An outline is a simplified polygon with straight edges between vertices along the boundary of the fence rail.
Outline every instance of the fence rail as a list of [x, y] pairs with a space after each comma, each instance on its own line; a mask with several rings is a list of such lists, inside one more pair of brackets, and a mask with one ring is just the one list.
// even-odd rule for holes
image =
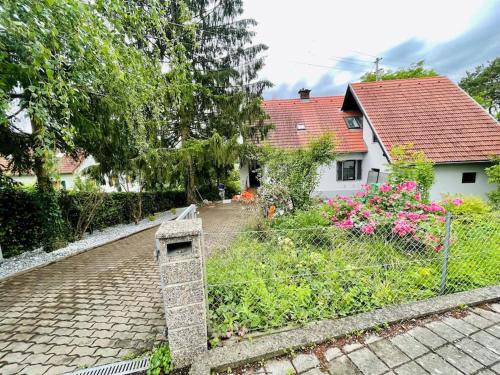
[[209, 307], [209, 327], [214, 336], [224, 336], [299, 324], [314, 320], [339, 317], [371, 310], [392, 304], [408, 302], [427, 298], [441, 294], [452, 293], [500, 283], [500, 214], [485, 214], [449, 217], [441, 232], [427, 234], [443, 245], [432, 247], [426, 239], [395, 234], [389, 227], [372, 235], [330, 226], [322, 227], [265, 229], [233, 233], [221, 232], [204, 233], [205, 239], [219, 245], [207, 262], [207, 288]]

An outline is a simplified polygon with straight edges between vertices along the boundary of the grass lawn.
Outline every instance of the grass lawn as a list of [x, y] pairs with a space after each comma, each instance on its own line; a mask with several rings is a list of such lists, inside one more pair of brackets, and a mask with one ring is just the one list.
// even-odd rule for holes
[[[246, 231], [237, 235], [231, 246], [208, 259], [207, 264], [210, 327], [215, 335], [223, 335], [228, 332], [263, 330], [304, 323], [312, 320], [339, 317], [375, 309], [386, 305], [428, 298], [439, 294], [443, 257], [443, 252], [437, 253], [431, 250], [418, 248], [389, 234], [369, 236], [357, 234], [331, 226], [315, 212], [306, 212], [297, 216], [267, 224], [254, 231]], [[453, 243], [450, 251], [446, 294], [500, 283], [500, 221], [498, 215], [484, 215], [476, 217], [453, 221], [452, 239]]]

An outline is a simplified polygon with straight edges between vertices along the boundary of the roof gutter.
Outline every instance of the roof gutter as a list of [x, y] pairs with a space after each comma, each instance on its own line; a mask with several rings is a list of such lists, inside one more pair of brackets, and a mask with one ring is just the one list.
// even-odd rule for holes
[[372, 123], [368, 115], [361, 102], [357, 96], [350, 83], [349, 82], [348, 87], [349, 91], [350, 91], [359, 107], [366, 118], [369, 125], [371, 129], [376, 136], [379, 142], [378, 142], [383, 152], [384, 157], [386, 158], [389, 163], [391, 163], [391, 160], [390, 155], [382, 141], [382, 140], [372, 124]]
[[493, 162], [490, 160], [460, 160], [456, 161], [448, 161], [438, 162], [434, 162], [435, 165], [439, 165], [456, 164], [490, 164]]

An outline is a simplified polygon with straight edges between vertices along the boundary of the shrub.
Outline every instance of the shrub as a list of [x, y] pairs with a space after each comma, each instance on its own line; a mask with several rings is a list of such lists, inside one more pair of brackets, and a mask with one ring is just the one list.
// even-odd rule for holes
[[[433, 202], [427, 204], [422, 202], [422, 195], [418, 188], [418, 184], [414, 181], [408, 181], [397, 185], [384, 184], [379, 186], [373, 185], [364, 185], [362, 192], [357, 193], [355, 197], [339, 197], [328, 202], [333, 210], [333, 215], [330, 216], [332, 224], [342, 229], [353, 231], [362, 235], [370, 236], [377, 234], [396, 236], [411, 248], [429, 247], [439, 252], [443, 247], [445, 212], [445, 208], [440, 204]], [[463, 202], [454, 200], [450, 204], [459, 205]]]
[[154, 349], [150, 356], [149, 367], [147, 371], [147, 375], [158, 375], [162, 374], [165, 375], [170, 373], [174, 368], [171, 356], [169, 347], [166, 345], [162, 345], [159, 347]]
[[429, 195], [429, 191], [434, 181], [434, 175], [433, 162], [421, 151], [414, 151], [412, 144], [406, 145], [397, 145], [392, 147], [391, 152], [392, 163], [389, 166], [389, 177], [388, 182], [394, 185], [401, 184], [407, 181], [416, 181], [418, 188], [422, 195], [423, 200], [427, 202]]
[[319, 183], [318, 167], [333, 162], [336, 156], [334, 145], [331, 136], [323, 136], [303, 148], [288, 150], [269, 148], [263, 150], [262, 162], [264, 166], [260, 177], [261, 185], [259, 189], [260, 201], [264, 209], [275, 205], [279, 214], [307, 208], [311, 202], [311, 194]]
[[477, 196], [470, 196], [456, 195], [454, 196], [446, 195], [442, 201], [444, 207], [450, 212], [454, 214], [482, 214], [487, 213], [491, 211], [491, 207], [483, 200]]
[[492, 156], [493, 165], [485, 169], [485, 171], [488, 177], [488, 182], [496, 185], [496, 190], [489, 193], [489, 197], [492, 205], [497, 209], [500, 209], [500, 156]]
[[27, 192], [19, 189], [5, 189], [0, 192], [0, 243], [4, 257], [6, 258], [17, 255], [27, 250], [31, 250], [41, 246], [42, 242], [42, 226], [41, 217], [34, 193]]
[[[106, 193], [84, 192], [54, 192], [54, 196], [42, 197], [36, 189], [13, 188], [0, 190], [0, 242], [3, 253], [6, 258], [41, 247], [48, 251], [61, 246], [67, 241], [78, 239], [87, 231], [105, 228], [117, 224], [134, 222], [134, 206], [137, 201], [138, 193]], [[170, 192], [147, 192], [140, 194], [142, 202], [142, 218], [158, 212], [186, 205], [186, 200], [184, 192], [178, 191]], [[99, 199], [99, 204], [91, 206], [96, 209], [90, 215], [88, 202], [94, 202], [94, 199]]]

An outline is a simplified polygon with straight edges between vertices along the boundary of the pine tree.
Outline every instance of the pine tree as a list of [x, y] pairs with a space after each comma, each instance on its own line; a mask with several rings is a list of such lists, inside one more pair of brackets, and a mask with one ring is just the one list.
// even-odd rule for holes
[[[264, 89], [270, 86], [269, 81], [258, 80], [258, 73], [264, 62], [261, 53], [267, 49], [265, 45], [251, 43], [254, 35], [250, 28], [256, 24], [254, 20], [241, 18], [243, 11], [242, 1], [184, 0], [161, 1], [157, 0], [127, 0], [125, 5], [127, 17], [116, 17], [134, 45], [143, 49], [154, 59], [159, 59], [164, 67], [164, 88], [161, 92], [163, 103], [162, 123], [156, 130], [160, 143], [154, 153], [164, 155], [154, 160], [170, 164], [168, 170], [162, 165], [152, 165], [153, 159], [149, 159], [151, 168], [163, 171], [152, 175], [157, 179], [168, 179], [171, 184], [183, 183], [189, 202], [197, 200], [196, 187], [204, 185], [215, 185], [213, 179], [226, 175], [233, 166], [241, 149], [235, 139], [240, 135], [245, 139], [262, 136], [267, 130], [265, 113], [261, 107], [261, 96]], [[118, 12], [117, 7], [113, 8], [103, 2], [102, 6], [109, 12]], [[213, 157], [214, 153], [226, 152], [225, 157]], [[150, 181], [150, 185], [161, 185], [162, 181]], [[140, 22], [141, 27], [137, 27], [138, 20], [148, 20]]]

